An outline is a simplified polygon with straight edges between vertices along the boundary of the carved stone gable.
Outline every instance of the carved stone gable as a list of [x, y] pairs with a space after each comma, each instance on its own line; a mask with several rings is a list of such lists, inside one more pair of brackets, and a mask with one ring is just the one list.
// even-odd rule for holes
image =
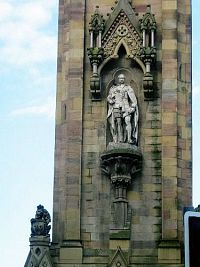
[[140, 50], [142, 46], [142, 39], [135, 26], [133, 25], [128, 17], [124, 11], [125, 10], [121, 10], [120, 12], [105, 35], [103, 36], [102, 45], [104, 49], [104, 57], [106, 58], [113, 55], [116, 56], [121, 45], [123, 45], [126, 50], [127, 56], [131, 58], [135, 58], [135, 57], [139, 56]]
[[120, 247], [118, 247], [109, 265], [109, 267], [127, 267], [128, 265], [127, 261]]

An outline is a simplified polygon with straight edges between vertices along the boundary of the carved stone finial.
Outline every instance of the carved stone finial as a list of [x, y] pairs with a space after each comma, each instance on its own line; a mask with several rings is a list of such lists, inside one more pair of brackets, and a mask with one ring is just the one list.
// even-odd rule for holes
[[38, 205], [37, 208], [35, 216], [36, 217], [31, 219], [31, 236], [29, 240], [30, 242], [30, 250], [26, 261], [24, 267], [53, 267], [53, 265], [50, 253], [50, 237], [49, 233], [51, 226], [47, 224], [49, 224], [51, 220], [50, 216], [47, 210], [42, 205]]
[[91, 17], [91, 20], [89, 24], [90, 24], [90, 31], [92, 31], [96, 33], [100, 32], [98, 31], [103, 31], [105, 23], [105, 20], [104, 20], [102, 15], [99, 12], [99, 6], [96, 6], [96, 9], [94, 13]]
[[156, 23], [154, 14], [152, 14], [151, 9], [151, 5], [147, 5], [146, 12], [143, 16], [144, 17], [140, 20], [140, 24], [141, 30], [153, 30], [151, 29], [156, 30]]
[[92, 100], [99, 100], [101, 95], [100, 84], [100, 78], [98, 74], [98, 67], [99, 65], [102, 61], [104, 57], [104, 50], [102, 47], [102, 36], [104, 29], [105, 25], [105, 21], [102, 14], [99, 13], [99, 6], [96, 6], [96, 9], [94, 13], [91, 17], [91, 20], [89, 24], [90, 26], [89, 30], [90, 34], [90, 48], [86, 49], [88, 50], [88, 54], [92, 68], [93, 73], [92, 74], [90, 81], [90, 89], [92, 97]]
[[151, 13], [151, 5], [149, 3], [146, 8], [146, 13]]
[[146, 12], [143, 16], [143, 17], [140, 21], [140, 29], [142, 33], [143, 37], [143, 46], [140, 51], [140, 57], [145, 64], [146, 68], [146, 72], [144, 76], [143, 82], [144, 86], [144, 95], [146, 100], [148, 100], [154, 97], [153, 78], [153, 76], [151, 72], [151, 65], [155, 62], [156, 56], [155, 36], [156, 26], [156, 22], [154, 14], [152, 14], [151, 9], [151, 5], [147, 5]]
[[48, 225], [51, 221], [50, 215], [48, 211], [45, 208], [44, 210], [44, 206], [40, 205], [38, 207], [37, 205], [37, 210], [34, 218], [31, 219], [31, 236], [48, 236], [50, 231], [51, 227], [52, 226]]

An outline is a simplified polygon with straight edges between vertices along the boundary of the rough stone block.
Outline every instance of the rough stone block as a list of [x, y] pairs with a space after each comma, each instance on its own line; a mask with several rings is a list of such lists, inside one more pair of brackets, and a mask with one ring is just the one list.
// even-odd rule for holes
[[166, 241], [162, 241], [159, 246], [158, 253], [158, 262], [161, 263], [170, 264], [180, 264], [181, 262], [181, 253], [180, 244], [177, 242], [179, 241], [167, 240]]
[[109, 243], [109, 249], [113, 250], [117, 250], [118, 246], [119, 247], [123, 250], [128, 251], [129, 249], [129, 240], [110, 240]]
[[168, 50], [176, 50], [177, 48], [177, 40], [172, 40], [174, 39], [170, 40], [165, 40], [165, 38], [162, 42], [162, 47], [165, 51], [165, 49]]
[[73, 248], [67, 247], [69, 248], [60, 248], [60, 262], [63, 263], [74, 263], [81, 264], [82, 262], [82, 248]]
[[177, 9], [177, 0], [164, 0], [162, 4], [163, 11], [164, 10], [170, 10]]

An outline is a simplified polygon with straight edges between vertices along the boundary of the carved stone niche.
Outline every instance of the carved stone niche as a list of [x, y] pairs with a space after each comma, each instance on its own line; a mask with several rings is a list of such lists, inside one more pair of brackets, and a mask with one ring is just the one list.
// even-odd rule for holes
[[132, 145], [125, 143], [109, 143], [106, 151], [102, 154], [101, 159], [101, 167], [104, 174], [108, 176], [114, 188], [114, 198], [112, 210], [113, 220], [112, 224], [110, 228], [110, 239], [129, 239], [130, 237], [131, 210], [128, 203], [127, 196], [127, 192], [128, 188], [135, 176], [135, 174], [141, 170], [142, 162], [142, 155], [140, 151], [137, 146]]
[[101, 80], [102, 76], [101, 71], [105, 65], [114, 59], [118, 58], [118, 51], [121, 46], [125, 47], [127, 59], [128, 58], [138, 63], [143, 71], [143, 81], [144, 99], [149, 100], [153, 98], [155, 90], [153, 80], [152, 67], [155, 63], [156, 55], [155, 37], [156, 27], [156, 23], [154, 15], [152, 14], [150, 5], [147, 5], [146, 13], [143, 15], [142, 19], [138, 19], [138, 15], [129, 0], [120, 0], [115, 2], [117, 6], [112, 7], [112, 11], [107, 20], [104, 20], [103, 15], [100, 14], [98, 5], [89, 23], [90, 43], [90, 47], [87, 49], [92, 69], [92, 75], [90, 81], [90, 89], [93, 101], [101, 100], [102, 95]]

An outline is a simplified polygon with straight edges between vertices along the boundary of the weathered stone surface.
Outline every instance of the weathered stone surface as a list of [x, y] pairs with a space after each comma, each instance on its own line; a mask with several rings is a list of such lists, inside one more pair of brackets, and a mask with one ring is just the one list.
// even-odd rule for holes
[[[181, 248], [178, 243], [183, 241], [182, 215], [181, 211], [183, 207], [191, 205], [191, 93], [190, 36], [191, 32], [190, 17], [190, 0], [153, 0], [149, 1], [157, 23], [156, 41], [157, 55], [155, 67], [153, 67], [155, 98], [150, 101], [144, 101], [143, 86], [144, 71], [139, 63], [125, 56], [126, 50], [121, 49], [121, 56], [111, 60], [98, 71], [101, 76], [101, 101], [93, 103], [90, 88], [91, 67], [87, 52], [90, 42], [88, 27], [97, 5], [100, 11], [106, 20], [111, 17], [116, 7], [114, 0], [103, 0], [71, 1], [60, 1], [59, 37], [58, 46], [58, 79], [56, 125], [55, 175], [54, 198], [53, 242], [62, 246], [65, 240], [71, 245], [71, 250], [63, 247], [58, 249], [62, 256], [54, 256], [54, 266], [80, 267], [83, 263], [93, 267], [98, 264], [99, 267], [109, 264], [111, 258], [108, 253], [114, 253], [119, 245], [124, 252], [130, 251], [128, 262], [132, 267], [139, 266], [182, 266], [180, 256]], [[105, 150], [110, 140], [106, 119], [107, 115], [107, 101], [108, 89], [115, 74], [118, 70], [124, 68], [131, 71], [129, 80], [137, 98], [139, 111], [138, 146], [142, 154], [143, 161], [142, 172], [137, 174], [128, 188], [127, 199], [132, 210], [130, 240], [124, 240], [110, 239], [110, 229], [114, 189], [106, 176], [101, 174], [100, 157]], [[127, 1], [122, 4], [133, 5], [137, 14], [136, 19], [141, 18], [146, 11], [147, 0]], [[73, 260], [76, 250], [78, 258]], [[176, 246], [173, 244], [172, 239], [176, 239]], [[83, 250], [79, 247], [81, 242]]]

